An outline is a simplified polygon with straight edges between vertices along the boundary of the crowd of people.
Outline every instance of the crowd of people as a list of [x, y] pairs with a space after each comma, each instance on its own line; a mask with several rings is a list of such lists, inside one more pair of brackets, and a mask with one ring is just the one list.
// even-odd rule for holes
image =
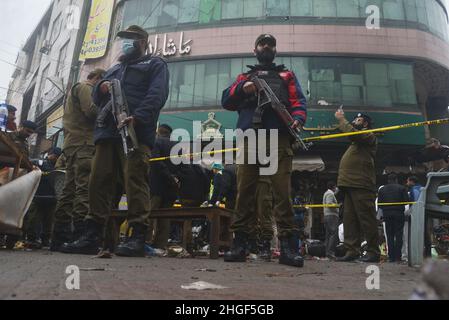
[[[305, 239], [305, 211], [298, 206], [302, 203], [299, 197], [292, 197], [291, 177], [293, 156], [292, 137], [286, 126], [296, 129], [305, 125], [307, 118], [306, 99], [296, 75], [284, 66], [275, 64], [276, 50], [276, 38], [269, 34], [262, 34], [255, 40], [254, 53], [259, 63], [237, 77], [236, 81], [223, 91], [222, 104], [224, 109], [238, 112], [237, 128], [244, 130], [278, 130], [276, 149], [278, 169], [273, 175], [260, 175], [264, 164], [247, 162], [253, 152], [257, 153], [257, 147], [249, 148], [246, 139], [238, 147], [247, 158], [243, 164], [225, 166], [216, 162], [209, 169], [197, 164], [174, 165], [170, 160], [149, 162], [149, 157], [168, 157], [174, 142], [169, 139], [173, 129], [167, 124], [157, 125], [160, 112], [169, 95], [169, 75], [166, 61], [158, 57], [146, 54], [148, 47], [148, 33], [137, 25], [117, 33], [122, 41], [122, 55], [119, 62], [108, 70], [94, 69], [85, 81], [74, 85], [68, 95], [63, 118], [65, 138], [62, 150], [53, 147], [47, 154], [44, 164], [38, 165], [43, 171], [50, 172], [56, 168], [57, 157], [63, 153], [65, 165], [65, 182], [61, 193], [57, 198], [44, 177], [28, 214], [25, 229], [25, 239], [31, 247], [49, 246], [50, 250], [74, 254], [96, 254], [103, 245], [105, 228], [112, 212], [118, 205], [123, 194], [127, 195], [127, 216], [130, 232], [114, 250], [117, 256], [140, 257], [145, 256], [145, 243], [149, 243], [155, 248], [165, 249], [176, 232], [168, 219], [152, 219], [150, 211], [162, 208], [171, 208], [176, 202], [185, 207], [224, 206], [234, 212], [231, 230], [234, 235], [231, 247], [224, 254], [225, 262], [245, 262], [249, 253], [257, 253], [265, 261], [271, 261], [274, 236], [279, 239], [279, 263], [296, 267], [304, 266], [301, 245]], [[389, 183], [377, 191], [375, 164], [378, 140], [373, 133], [350, 135], [350, 145], [341, 159], [337, 181], [328, 183], [323, 199], [324, 208], [325, 248], [327, 257], [346, 262], [357, 260], [374, 263], [380, 261], [378, 224], [375, 203], [378, 192], [378, 202], [397, 202], [416, 201], [420, 189], [416, 178], [410, 177], [409, 190], [398, 184], [395, 176], [389, 176]], [[405, 206], [387, 206], [382, 208], [388, 242], [389, 261], [400, 261], [405, 219]], [[283, 123], [272, 108], [261, 105], [254, 77], [265, 80], [293, 118], [291, 123]], [[129, 116], [118, 123], [111, 111], [110, 84], [115, 78], [120, 80], [128, 102]], [[353, 132], [371, 129], [373, 123], [368, 114], [359, 113], [349, 122], [340, 108], [335, 114], [340, 132]], [[26, 138], [38, 130], [36, 124], [25, 120], [18, 130], [9, 126], [15, 140], [27, 151]], [[126, 155], [117, 127], [133, 126], [139, 144]], [[337, 258], [338, 232], [341, 216], [344, 227], [344, 255]], [[342, 209], [337, 207], [336, 191], [342, 199]], [[265, 144], [275, 146], [268, 135]], [[363, 241], [367, 242], [363, 254], [360, 247]]]

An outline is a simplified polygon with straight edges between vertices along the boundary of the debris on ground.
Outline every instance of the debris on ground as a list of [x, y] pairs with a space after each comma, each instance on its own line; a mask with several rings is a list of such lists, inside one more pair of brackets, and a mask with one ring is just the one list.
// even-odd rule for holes
[[248, 260], [251, 261], [258, 261], [259, 259], [258, 255], [253, 253], [250, 253], [248, 256]]
[[213, 290], [226, 289], [227, 287], [210, 283], [203, 281], [197, 281], [199, 282], [195, 282], [188, 285], [181, 285], [182, 290], [183, 289], [190, 290]]
[[106, 269], [101, 267], [96, 267], [98, 268], [81, 268], [78, 270], [85, 271], [106, 271]]
[[420, 284], [416, 287], [410, 299], [411, 300], [449, 300], [449, 261], [445, 260], [428, 260], [425, 264], [422, 269], [422, 280]]
[[194, 271], [205, 272], [214, 272], [218, 271], [214, 269], [202, 268], [201, 269], [197, 269]]
[[167, 250], [167, 256], [171, 257], [184, 258], [190, 258], [191, 256], [191, 255], [186, 249], [181, 246], [176, 245], [174, 246], [170, 246]]
[[97, 258], [100, 259], [110, 259], [112, 258], [112, 254], [108, 251], [110, 250], [104, 250], [100, 251], [96, 256], [90, 257], [93, 259]]
[[153, 248], [153, 247], [147, 244], [145, 244], [145, 252], [146, 256], [151, 257], [155, 256], [160, 257], [162, 257], [167, 256], [167, 252], [165, 250], [157, 248]]

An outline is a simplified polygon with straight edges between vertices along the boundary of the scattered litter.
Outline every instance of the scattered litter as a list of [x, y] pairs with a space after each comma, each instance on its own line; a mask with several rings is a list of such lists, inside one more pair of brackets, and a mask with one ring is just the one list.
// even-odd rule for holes
[[279, 273], [269, 273], [265, 275], [268, 277], [278, 277], [282, 275]]
[[103, 259], [110, 259], [112, 258], [112, 254], [107, 250], [103, 250], [105, 251], [101, 251], [98, 253], [99, 254], [90, 258], [94, 259], [96, 258]]
[[215, 272], [218, 270], [212, 269], [203, 268], [201, 269], [197, 269], [194, 271], [207, 272]]
[[312, 272], [308, 273], [302, 273], [296, 274], [296, 276], [309, 275], [324, 275], [324, 273], [322, 272]]
[[16, 250], [26, 249], [24, 248], [26, 247], [24, 242], [23, 241], [20, 241], [16, 242], [16, 243], [14, 247], [15, 251]]
[[255, 261], [259, 260], [258, 255], [253, 253], [251, 253], [248, 255], [248, 259], [251, 261]]
[[227, 287], [206, 282], [202, 281], [197, 281], [199, 282], [195, 282], [188, 285], [181, 285], [182, 290], [183, 289], [190, 290], [211, 290], [226, 289]]
[[167, 255], [166, 251], [162, 249], [156, 248], [151, 247], [150, 245], [146, 244], [145, 247], [145, 253], [146, 255], [152, 257], [150, 256], [155, 256], [162, 257]]
[[428, 259], [422, 268], [421, 272], [422, 276], [422, 280], [415, 289], [409, 300], [449, 300], [449, 278], [446, 276], [449, 272], [449, 262], [442, 260], [432, 260]]
[[190, 253], [188, 253], [186, 249], [180, 246], [170, 246], [167, 251], [167, 255], [170, 257], [187, 258], [191, 257]]
[[80, 268], [81, 271], [106, 271], [106, 269], [104, 268], [97, 267], [99, 268]]

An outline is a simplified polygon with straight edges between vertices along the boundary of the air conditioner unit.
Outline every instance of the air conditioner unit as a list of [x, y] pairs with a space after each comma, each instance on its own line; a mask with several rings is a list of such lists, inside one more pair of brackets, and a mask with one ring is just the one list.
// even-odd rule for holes
[[45, 40], [44, 39], [43, 44], [40, 50], [40, 51], [42, 54], [46, 54], [46, 55], [50, 52], [51, 48], [51, 45], [49, 40]]

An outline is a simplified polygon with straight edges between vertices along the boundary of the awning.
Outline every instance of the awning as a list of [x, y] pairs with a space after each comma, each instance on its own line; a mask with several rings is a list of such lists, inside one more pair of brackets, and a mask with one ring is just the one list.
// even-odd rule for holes
[[295, 157], [293, 160], [293, 170], [300, 171], [305, 171], [312, 172], [316, 171], [320, 172], [325, 170], [325, 165], [321, 157], [320, 156], [308, 155], [303, 155], [301, 156]]
[[425, 166], [421, 164], [417, 165], [411, 166], [386, 166], [383, 172], [384, 175], [387, 175], [391, 173], [400, 174], [425, 174], [427, 171]]

